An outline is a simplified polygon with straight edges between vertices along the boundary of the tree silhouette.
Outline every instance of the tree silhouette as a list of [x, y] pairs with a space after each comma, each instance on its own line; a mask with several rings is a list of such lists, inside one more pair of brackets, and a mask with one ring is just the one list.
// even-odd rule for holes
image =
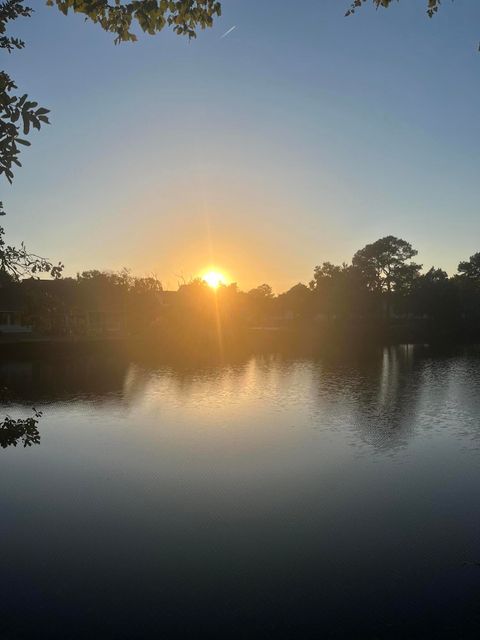
[[314, 270], [314, 276], [309, 285], [315, 294], [318, 310], [322, 314], [326, 315], [329, 320], [333, 318], [343, 318], [368, 312], [371, 301], [371, 294], [368, 290], [363, 275], [360, 270], [346, 263], [339, 266], [325, 261], [321, 266], [316, 266]]
[[170, 26], [176, 34], [194, 38], [198, 29], [204, 29], [212, 26], [214, 17], [221, 15], [221, 3], [215, 0], [135, 0], [124, 2], [117, 0], [110, 2], [106, 0], [47, 0], [47, 5], [56, 6], [66, 15], [71, 11], [82, 14], [89, 20], [100, 25], [103, 30], [116, 34], [115, 42], [130, 41], [136, 41], [137, 37], [132, 29], [137, 26], [145, 33], [153, 35]]
[[477, 252], [468, 259], [470, 260], [460, 262], [458, 266], [458, 272], [463, 275], [471, 279], [480, 280], [480, 252]]
[[253, 289], [248, 292], [248, 295], [257, 300], [273, 299], [274, 295], [272, 289], [270, 285], [264, 283], [264, 284], [260, 285]]
[[[15, 95], [16, 83], [2, 70], [0, 76], [0, 175], [4, 175], [11, 184], [13, 177], [13, 165], [21, 166], [18, 156], [20, 151], [19, 146], [29, 146], [30, 142], [21, 136], [28, 135], [31, 128], [40, 129], [42, 123], [48, 123], [48, 116], [49, 110], [38, 106], [37, 102], [29, 100], [26, 94], [19, 96]], [[22, 49], [26, 44], [18, 38], [6, 36], [7, 23], [21, 17], [31, 17], [32, 9], [23, 5], [23, 0], [8, 0], [0, 5], [0, 48], [10, 53], [16, 49]]]
[[298, 283], [287, 291], [279, 295], [277, 299], [277, 305], [282, 313], [291, 312], [294, 318], [303, 319], [313, 315], [313, 293], [311, 289], [302, 283]]
[[23, 278], [35, 275], [39, 273], [48, 273], [54, 278], [60, 278], [63, 269], [63, 265], [60, 261], [56, 266], [49, 260], [45, 258], [29, 252], [23, 242], [19, 248], [6, 244], [4, 240], [4, 229], [0, 226], [0, 285], [13, 281], [18, 281]]
[[[393, 2], [393, 0], [353, 0], [350, 6], [345, 15], [348, 16], [354, 14], [356, 10], [368, 2], [370, 2], [377, 8], [381, 7], [388, 8]], [[433, 17], [438, 10], [441, 4], [441, 0], [425, 0], [426, 8], [426, 12], [429, 17]], [[399, 3], [399, 0], [395, 1]]]
[[406, 264], [412, 257], [416, 256], [418, 252], [412, 248], [411, 244], [404, 240], [391, 236], [387, 236], [365, 246], [362, 250], [356, 252], [352, 260], [352, 264], [361, 271], [369, 288], [373, 291], [384, 291], [390, 293], [394, 291], [403, 289], [419, 271], [422, 266], [415, 263]]
[[459, 318], [459, 290], [456, 282], [454, 278], [449, 278], [447, 273], [441, 269], [432, 267], [425, 273], [420, 275], [416, 278], [412, 288], [412, 294], [410, 302], [410, 309], [416, 314], [427, 318], [434, 329], [446, 329], [455, 325]]
[[406, 293], [410, 288], [415, 278], [419, 273], [422, 266], [412, 262], [408, 263], [417, 253], [407, 241], [391, 236], [386, 236], [356, 252], [352, 260], [352, 265], [360, 271], [369, 290], [378, 293], [385, 293], [386, 307], [386, 317], [390, 318], [391, 306], [392, 293]]

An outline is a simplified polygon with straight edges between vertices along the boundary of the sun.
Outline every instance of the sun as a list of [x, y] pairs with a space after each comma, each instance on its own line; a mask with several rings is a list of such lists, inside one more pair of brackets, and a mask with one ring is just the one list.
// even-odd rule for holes
[[202, 275], [202, 280], [204, 280], [211, 288], [216, 289], [221, 285], [226, 283], [226, 277], [221, 272], [214, 270], [210, 270]]

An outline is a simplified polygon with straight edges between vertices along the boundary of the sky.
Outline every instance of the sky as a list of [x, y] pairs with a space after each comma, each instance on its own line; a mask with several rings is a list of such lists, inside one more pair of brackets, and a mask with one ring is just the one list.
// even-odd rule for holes
[[3, 220], [9, 243], [25, 241], [30, 250], [63, 262], [67, 276], [86, 269], [130, 269], [139, 276], [155, 273], [167, 288], [175, 289], [182, 277], [187, 280], [214, 266], [245, 290], [266, 282], [278, 293], [299, 282], [309, 283], [317, 263], [349, 261], [356, 250], [389, 233], [412, 242], [425, 269], [435, 264], [454, 274], [459, 261], [480, 250], [480, 116], [480, 3], [474, 0], [444, 3], [435, 19], [425, 17], [426, 0], [403, 0], [382, 11], [366, 5], [350, 18], [343, 17], [350, 0], [223, 0], [223, 16], [193, 42], [169, 32], [140, 37], [138, 42], [114, 46], [112, 35], [74, 15], [66, 17], [40, 0], [29, 0], [36, 11], [34, 17], [13, 22], [9, 34], [24, 37], [26, 49], [4, 57], [4, 66], [24, 92], [51, 110], [51, 125], [32, 135], [32, 147], [22, 151], [22, 169], [17, 169], [13, 187], [2, 182], [0, 195], [8, 214]]

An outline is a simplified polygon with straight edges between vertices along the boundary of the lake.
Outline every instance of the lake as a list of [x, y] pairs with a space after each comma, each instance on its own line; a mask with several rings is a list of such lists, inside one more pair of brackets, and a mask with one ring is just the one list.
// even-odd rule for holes
[[169, 363], [148, 366], [105, 355], [53, 361], [1, 362], [0, 382], [12, 391], [14, 404], [1, 410], [16, 417], [29, 415], [32, 406], [42, 410], [40, 445], [0, 449], [1, 568], [0, 639], [33, 638], [295, 638], [478, 638], [480, 609], [480, 353], [471, 349], [440, 355], [423, 348], [404, 346], [380, 350], [363, 357], [298, 358], [260, 355], [225, 364], [185, 366]]

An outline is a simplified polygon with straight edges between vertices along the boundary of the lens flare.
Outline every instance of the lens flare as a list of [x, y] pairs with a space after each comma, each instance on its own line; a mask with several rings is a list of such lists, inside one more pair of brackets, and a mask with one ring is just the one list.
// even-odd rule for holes
[[216, 289], [221, 285], [226, 283], [226, 278], [221, 272], [212, 270], [207, 272], [202, 275], [202, 280], [204, 280], [211, 288]]

